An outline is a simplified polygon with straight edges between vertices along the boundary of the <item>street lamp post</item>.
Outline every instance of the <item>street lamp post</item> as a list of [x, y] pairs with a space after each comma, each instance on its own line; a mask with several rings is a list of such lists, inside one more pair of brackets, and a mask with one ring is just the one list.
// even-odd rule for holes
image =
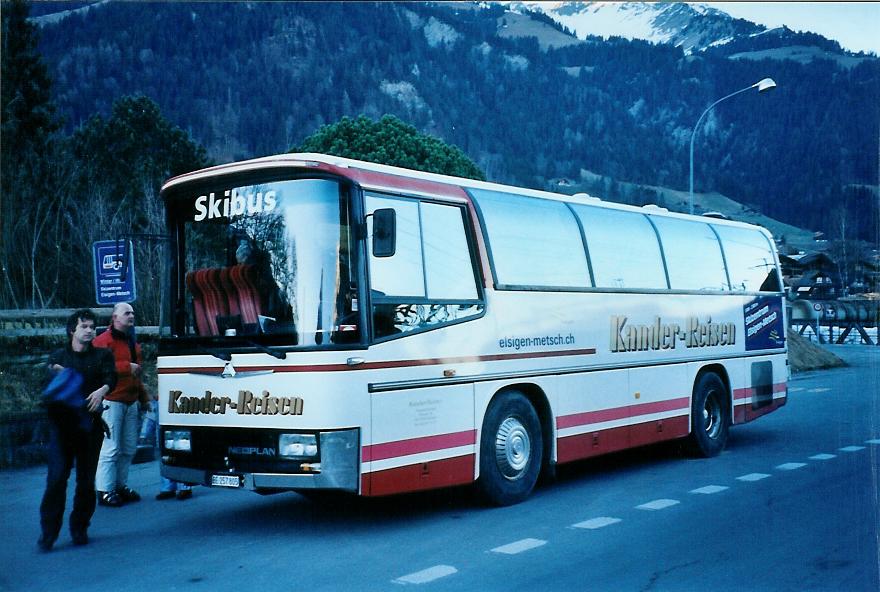
[[707, 113], [714, 107], [721, 102], [734, 96], [752, 89], [757, 89], [759, 93], [771, 90], [776, 88], [776, 83], [770, 78], [765, 78], [754, 84], [734, 92], [714, 102], [702, 113], [693, 129], [690, 142], [689, 206], [690, 215], [694, 213], [694, 141], [698, 127]]

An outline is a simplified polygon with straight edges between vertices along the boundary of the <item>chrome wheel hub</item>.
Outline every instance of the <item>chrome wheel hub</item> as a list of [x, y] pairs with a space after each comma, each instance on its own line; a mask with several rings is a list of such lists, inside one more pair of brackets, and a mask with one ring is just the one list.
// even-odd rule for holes
[[501, 423], [496, 434], [495, 443], [495, 450], [496, 460], [501, 472], [507, 479], [514, 480], [520, 478], [524, 473], [530, 461], [531, 442], [528, 432], [524, 425], [516, 417], [508, 417]]
[[715, 391], [711, 391], [707, 395], [704, 406], [703, 413], [704, 428], [707, 436], [711, 439], [717, 438], [722, 428], [722, 410], [718, 395]]

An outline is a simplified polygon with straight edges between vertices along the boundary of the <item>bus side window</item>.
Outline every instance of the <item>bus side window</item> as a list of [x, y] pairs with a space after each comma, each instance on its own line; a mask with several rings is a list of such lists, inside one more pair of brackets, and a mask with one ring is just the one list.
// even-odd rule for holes
[[471, 189], [482, 214], [488, 240], [488, 247], [497, 284], [503, 288], [515, 289], [525, 287], [581, 290], [592, 286], [588, 264], [578, 224], [569, 208], [562, 203], [491, 191]]
[[582, 223], [597, 287], [606, 288], [639, 289], [667, 289], [666, 275], [657, 236], [645, 214], [576, 204], [573, 208]]
[[713, 225], [721, 239], [730, 278], [730, 290], [737, 291], [755, 292], [761, 291], [780, 292], [781, 288], [774, 255], [769, 242], [763, 234], [752, 229], [718, 225]]
[[[394, 255], [389, 257], [370, 256], [370, 273], [374, 337], [381, 338], [447, 323], [479, 314], [482, 310], [470, 250], [465, 232], [463, 209], [457, 206], [367, 195], [367, 212], [382, 208], [393, 208], [396, 215], [397, 243]], [[371, 235], [372, 227], [368, 221], [368, 234]]]
[[705, 223], [653, 215], [652, 219], [659, 232], [669, 275], [671, 290], [726, 290], [728, 283], [720, 245], [717, 237], [708, 224]]

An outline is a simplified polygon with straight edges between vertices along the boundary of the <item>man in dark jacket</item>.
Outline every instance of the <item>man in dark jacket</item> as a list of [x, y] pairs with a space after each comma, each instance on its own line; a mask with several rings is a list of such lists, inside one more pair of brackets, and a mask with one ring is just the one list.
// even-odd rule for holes
[[82, 379], [81, 394], [88, 415], [84, 417], [79, 409], [56, 403], [48, 403], [49, 432], [47, 485], [40, 507], [42, 533], [38, 543], [39, 550], [46, 552], [51, 549], [60, 532], [65, 507], [67, 482], [75, 460], [76, 466], [76, 488], [73, 508], [68, 522], [74, 545], [88, 544], [87, 530], [96, 505], [95, 490], [95, 477], [99, 453], [104, 433], [101, 418], [103, 397], [115, 387], [116, 379], [113, 356], [108, 350], [94, 348], [96, 317], [89, 309], [80, 309], [71, 314], [66, 325], [68, 342], [66, 347], [53, 351], [49, 358], [49, 371], [55, 375], [68, 368], [76, 371]]

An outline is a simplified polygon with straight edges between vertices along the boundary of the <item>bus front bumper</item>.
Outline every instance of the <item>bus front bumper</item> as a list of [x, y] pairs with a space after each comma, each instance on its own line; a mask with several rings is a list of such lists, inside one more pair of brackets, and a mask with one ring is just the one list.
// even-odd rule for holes
[[163, 460], [160, 464], [160, 472], [163, 477], [175, 481], [196, 485], [242, 488], [256, 491], [325, 489], [357, 492], [359, 483], [359, 444], [358, 429], [319, 433], [321, 452], [320, 469], [305, 473], [284, 473], [239, 471], [233, 468], [228, 471], [220, 471], [168, 464]]

